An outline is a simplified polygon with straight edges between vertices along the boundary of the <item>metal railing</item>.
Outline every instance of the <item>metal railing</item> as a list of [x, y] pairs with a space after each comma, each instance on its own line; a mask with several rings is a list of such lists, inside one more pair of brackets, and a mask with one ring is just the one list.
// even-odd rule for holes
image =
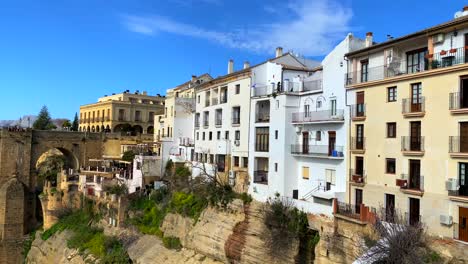
[[349, 204], [347, 203], [337, 201], [337, 212], [335, 213], [351, 218], [360, 220], [360, 205]]
[[406, 180], [407, 183], [406, 186], [401, 186], [402, 189], [408, 189], [413, 190], [424, 191], [424, 176], [420, 175], [417, 175], [401, 174], [400, 177], [401, 180]]
[[269, 122], [270, 120], [270, 113], [268, 112], [264, 112], [262, 113], [256, 113], [256, 122], [258, 123], [265, 122]]
[[304, 81], [303, 84], [303, 92], [321, 91], [322, 89], [322, 80], [314, 80], [312, 81]]
[[260, 170], [256, 171], [254, 171], [254, 183], [267, 184], [268, 184], [268, 171]]
[[203, 122], [203, 126], [206, 127], [210, 126], [209, 125], [209, 120], [204, 120]]
[[216, 118], [215, 121], [215, 126], [220, 127], [218, 126], [222, 126], [222, 118]]
[[179, 145], [184, 146], [193, 146], [194, 144], [194, 140], [192, 138], [186, 137], [180, 137], [179, 140]]
[[351, 117], [351, 118], [355, 118], [364, 117], [366, 116], [366, 104], [362, 103], [364, 104], [357, 104], [351, 105], [350, 111]]
[[449, 153], [468, 153], [468, 137], [452, 136], [450, 136], [449, 139]]
[[425, 110], [425, 97], [420, 97], [419, 100], [418, 100], [411, 98], [406, 98], [402, 100], [402, 113], [404, 114], [411, 113], [424, 112]]
[[426, 59], [415, 65], [408, 64], [408, 62], [404, 59], [395, 58], [388, 62], [387, 64], [368, 68], [366, 72], [356, 71], [351, 71], [345, 74], [345, 81], [346, 85], [350, 85], [372, 81], [382, 80], [388, 78], [425, 71], [440, 68], [449, 67], [455, 65], [467, 63], [467, 59], [465, 56], [465, 47], [461, 47], [448, 50], [446, 50], [433, 54], [427, 54]]
[[328, 157], [326, 156], [339, 157], [343, 157], [344, 155], [343, 150], [343, 146], [333, 146], [335, 147], [331, 149], [329, 145], [310, 145], [294, 144], [292, 145], [291, 146], [291, 154], [292, 154], [314, 155]]
[[240, 123], [240, 117], [232, 117], [232, 124], [235, 125], [239, 125]]
[[324, 192], [328, 190], [327, 189], [326, 185], [321, 185], [321, 183], [319, 183], [319, 185], [314, 188], [310, 191], [304, 195], [302, 199], [305, 200], [306, 200], [310, 199], [313, 195], [315, 193], [322, 191]]
[[252, 97], [257, 97], [270, 95], [273, 91], [272, 86], [270, 85], [255, 85], [252, 89]]
[[350, 169], [349, 172], [349, 181], [355, 183], [364, 184], [366, 179], [365, 171], [363, 170], [357, 171], [359, 170], [354, 169]]
[[223, 96], [223, 93], [221, 93], [220, 103], [223, 104], [223, 103], [227, 103], [228, 96], [227, 95], [227, 90]]
[[350, 148], [352, 150], [365, 150], [365, 137], [351, 137]]
[[327, 121], [344, 121], [344, 110], [342, 109], [335, 109], [331, 110], [332, 109], [328, 110], [315, 111], [305, 112], [297, 112], [292, 114], [292, 122], [295, 123], [318, 122]]
[[260, 152], [268, 152], [269, 150], [269, 138], [267, 137], [264, 138], [262, 137], [263, 140], [260, 140], [260, 142], [258, 141], [259, 137], [256, 137], [255, 150], [255, 151]]
[[196, 129], [200, 128], [200, 120], [195, 120], [195, 127]]
[[[449, 93], [449, 110], [468, 109], [468, 100], [465, 102], [462, 100], [461, 95], [459, 92]], [[468, 96], [467, 97], [468, 99]]]
[[423, 152], [424, 150], [424, 137], [422, 136], [402, 136], [401, 143], [401, 151], [414, 151]]

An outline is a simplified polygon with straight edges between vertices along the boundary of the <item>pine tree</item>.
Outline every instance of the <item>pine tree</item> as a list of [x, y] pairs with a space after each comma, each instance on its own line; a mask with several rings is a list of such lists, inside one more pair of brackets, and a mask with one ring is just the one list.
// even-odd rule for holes
[[79, 125], [78, 120], [78, 116], [76, 112], [75, 115], [72, 125], [71, 130], [74, 131], [78, 131], [78, 127]]
[[47, 106], [44, 105], [41, 109], [38, 116], [37, 120], [35, 121], [33, 125], [33, 129], [42, 130], [49, 130], [55, 127], [51, 120], [51, 119]]

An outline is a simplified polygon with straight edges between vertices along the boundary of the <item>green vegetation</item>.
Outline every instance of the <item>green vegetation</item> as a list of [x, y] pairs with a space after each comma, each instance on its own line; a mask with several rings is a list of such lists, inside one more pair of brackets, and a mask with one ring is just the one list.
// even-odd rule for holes
[[36, 230], [35, 230], [30, 233], [29, 234], [28, 238], [23, 242], [23, 255], [24, 259], [23, 261], [25, 264], [26, 257], [31, 248], [32, 244], [33, 240], [34, 241], [36, 233]]
[[193, 193], [175, 192], [172, 196], [172, 198], [169, 204], [168, 209], [169, 212], [177, 213], [191, 218], [197, 221], [201, 213], [207, 206], [207, 201], [204, 197], [197, 195]]
[[65, 230], [71, 230], [71, 235], [67, 241], [67, 246], [70, 248], [77, 248], [81, 254], [89, 253], [100, 259], [100, 263], [129, 263], [130, 260], [122, 244], [114, 237], [109, 237], [104, 234], [102, 229], [94, 226], [93, 223], [99, 221], [99, 216], [94, 214], [89, 207], [89, 201], [83, 210], [77, 211], [69, 214], [63, 217], [54, 225], [52, 227], [41, 234], [41, 239], [46, 240], [56, 233]]
[[71, 130], [74, 131], [78, 131], [79, 125], [78, 115], [76, 112], [71, 126]]
[[134, 160], [135, 154], [132, 150], [127, 150], [129, 151], [125, 151], [122, 156], [122, 160], [125, 161], [132, 162]]
[[40, 111], [37, 119], [33, 124], [33, 129], [42, 130], [49, 130], [54, 129], [57, 127], [52, 123], [51, 119], [47, 106], [43, 106]]
[[163, 244], [164, 246], [169, 249], [173, 249], [178, 250], [182, 248], [181, 243], [179, 238], [175, 237], [164, 237], [162, 238]]
[[104, 191], [108, 192], [110, 194], [115, 194], [118, 196], [120, 196], [128, 194], [128, 188], [126, 184], [114, 184], [110, 185], [105, 185], [104, 187]]
[[51, 185], [56, 185], [57, 175], [62, 169], [66, 164], [65, 156], [61, 155], [50, 155], [52, 156], [48, 156], [45, 160], [38, 164], [38, 168], [37, 169], [40, 182], [49, 181], [53, 184]]
[[430, 251], [425, 257], [424, 263], [440, 263], [442, 259], [442, 258], [438, 253], [434, 251]]
[[66, 120], [62, 123], [62, 127], [65, 128], [70, 128], [72, 125], [70, 121], [71, 120], [66, 119], [68, 120]]

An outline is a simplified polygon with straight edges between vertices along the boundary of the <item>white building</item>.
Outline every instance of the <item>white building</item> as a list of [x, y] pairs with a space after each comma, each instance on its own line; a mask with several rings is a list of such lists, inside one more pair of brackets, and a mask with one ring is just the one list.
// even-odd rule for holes
[[227, 173], [233, 178], [236, 177], [246, 176], [248, 163], [248, 141], [250, 101], [250, 69], [248, 63], [244, 63], [244, 69], [234, 72], [234, 62], [230, 60], [228, 66], [228, 74], [214, 79], [201, 85], [200, 89], [197, 89], [196, 94], [195, 135], [195, 167], [193, 171], [194, 176], [200, 175], [200, 170], [196, 168], [204, 166], [210, 175], [214, 175], [213, 169], [217, 169], [219, 176], [227, 180]]
[[249, 191], [256, 200], [264, 201], [278, 193], [283, 196], [296, 199], [297, 206], [311, 213], [332, 214], [332, 198], [343, 200], [346, 189], [347, 162], [346, 158], [347, 120], [349, 115], [346, 110], [344, 76], [346, 72], [346, 63], [343, 56], [350, 50], [365, 44], [349, 35], [324, 59], [320, 67], [319, 63], [298, 59], [290, 54], [257, 66], [252, 69], [252, 94], [251, 105], [250, 154], [249, 173], [252, 177]]
[[162, 157], [155, 155], [142, 155], [136, 155], [133, 162], [133, 172], [131, 177], [127, 177], [117, 178], [125, 183], [128, 188], [128, 192], [131, 193], [138, 191], [144, 187], [144, 186], [149, 185], [160, 179], [163, 174], [162, 161]]
[[155, 141], [160, 143], [160, 148], [158, 152], [162, 158], [162, 164], [165, 165], [168, 159], [181, 162], [192, 159], [194, 144], [194, 123], [195, 101], [195, 92], [201, 84], [213, 78], [208, 74], [204, 74], [199, 76], [192, 76], [192, 79], [174, 88], [167, 90], [165, 105], [164, 114], [156, 116], [155, 121]]

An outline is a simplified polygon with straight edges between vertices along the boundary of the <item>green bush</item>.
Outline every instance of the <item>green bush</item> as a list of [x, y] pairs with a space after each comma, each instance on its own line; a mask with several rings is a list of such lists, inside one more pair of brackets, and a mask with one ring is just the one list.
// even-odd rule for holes
[[143, 216], [138, 218], [132, 219], [131, 223], [135, 225], [141, 233], [155, 235], [162, 237], [163, 233], [160, 229], [160, 227], [165, 216], [165, 212], [159, 208], [153, 203], [146, 203], [147, 207], [144, 210]]
[[163, 244], [166, 248], [170, 249], [174, 249], [178, 250], [182, 248], [180, 241], [181, 240], [177, 237], [174, 237], [170, 236], [168, 237], [164, 237], [162, 238]]
[[207, 200], [200, 196], [193, 194], [188, 194], [184, 192], [175, 192], [173, 195], [171, 200], [169, 204], [169, 211], [180, 214], [184, 216], [190, 217], [195, 220], [199, 220], [198, 219], [201, 213], [207, 206]]
[[249, 204], [251, 203], [253, 199], [251, 195], [247, 193], [241, 193], [239, 196], [239, 197], [243, 202], [245, 204]]

